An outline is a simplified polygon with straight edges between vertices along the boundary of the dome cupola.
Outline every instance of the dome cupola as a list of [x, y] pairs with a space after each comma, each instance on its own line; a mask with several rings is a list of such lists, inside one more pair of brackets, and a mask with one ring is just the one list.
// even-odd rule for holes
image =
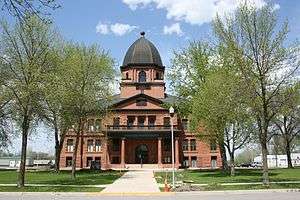
[[130, 66], [145, 65], [151, 66], [164, 67], [163, 66], [160, 55], [157, 49], [153, 44], [153, 43], [146, 39], [145, 36], [145, 32], [141, 32], [141, 37], [132, 44], [126, 52], [122, 67]]

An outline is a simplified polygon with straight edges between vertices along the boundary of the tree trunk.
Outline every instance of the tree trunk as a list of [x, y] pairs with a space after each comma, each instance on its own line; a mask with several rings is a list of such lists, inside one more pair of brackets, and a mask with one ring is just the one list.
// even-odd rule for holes
[[22, 141], [21, 156], [21, 160], [19, 169], [18, 184], [17, 184], [19, 188], [25, 186], [25, 172], [26, 160], [27, 142], [29, 127], [29, 117], [30, 116], [26, 115], [23, 117], [22, 128]]
[[219, 142], [220, 154], [221, 154], [222, 164], [222, 168], [223, 172], [227, 171], [228, 170], [228, 166], [226, 152], [225, 146], [223, 142]]
[[58, 128], [56, 123], [54, 127], [55, 143], [55, 172], [57, 172], [58, 173], [60, 169], [59, 167], [60, 163], [60, 151], [61, 153], [60, 145], [61, 147], [59, 139], [59, 133]]
[[266, 137], [261, 139], [262, 156], [263, 172], [263, 183], [265, 186], [269, 186], [269, 182], [268, 167], [267, 157], [268, 153], [267, 146]]
[[76, 177], [76, 164], [77, 158], [76, 159], [77, 155], [77, 154], [79, 143], [79, 133], [76, 133], [75, 146], [73, 153], [72, 162], [72, 172], [71, 176], [74, 180]]
[[81, 120], [80, 118], [78, 125], [78, 129], [76, 133], [76, 138], [75, 147], [73, 152], [72, 163], [72, 172], [71, 176], [74, 180], [76, 177], [76, 166], [77, 154], [79, 143], [79, 139], [81, 138], [79, 138], [81, 130]]
[[234, 152], [230, 153], [230, 170], [231, 176], [235, 176], [235, 172], [234, 157]]
[[288, 168], [293, 168], [291, 156], [291, 152], [290, 143], [289, 141], [286, 141], [286, 151], [288, 166]]

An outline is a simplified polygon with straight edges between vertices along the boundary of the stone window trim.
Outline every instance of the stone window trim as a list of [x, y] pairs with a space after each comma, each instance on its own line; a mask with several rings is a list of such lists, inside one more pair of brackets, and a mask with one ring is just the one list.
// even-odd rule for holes
[[154, 80], [163, 80], [163, 76], [162, 72], [156, 71], [155, 74]]
[[138, 74], [138, 81], [139, 83], [143, 83], [147, 82], [146, 72], [144, 71], [140, 71]]
[[67, 167], [71, 167], [72, 165], [72, 156], [68, 156], [67, 155], [66, 160], [65, 166]]
[[182, 143], [182, 150], [185, 151], [189, 151], [189, 140], [188, 139], [184, 139]]
[[196, 151], [197, 149], [197, 144], [196, 139], [190, 139], [190, 151]]
[[102, 139], [96, 139], [95, 142], [95, 152], [101, 152], [102, 145], [101, 140]]
[[67, 139], [66, 142], [66, 152], [73, 152], [75, 144], [74, 143], [74, 139]]
[[97, 119], [92, 118], [88, 118], [90, 119], [87, 119], [86, 127], [86, 131], [89, 132], [97, 132], [101, 131], [101, 126], [102, 120], [98, 118], [99, 119], [95, 118]]
[[87, 139], [87, 152], [94, 152], [94, 140], [92, 139]]
[[188, 119], [185, 118], [181, 120], [182, 128], [184, 131], [188, 131], [189, 129], [189, 123]]
[[210, 144], [210, 151], [212, 152], [216, 152], [217, 150], [217, 145], [215, 141], [211, 141]]

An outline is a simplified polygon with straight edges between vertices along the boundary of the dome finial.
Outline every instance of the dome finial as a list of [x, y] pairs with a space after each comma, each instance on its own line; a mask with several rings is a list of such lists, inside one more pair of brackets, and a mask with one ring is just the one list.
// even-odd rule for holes
[[145, 36], [145, 32], [143, 31], [139, 33], [141, 34], [140, 35], [143, 37]]

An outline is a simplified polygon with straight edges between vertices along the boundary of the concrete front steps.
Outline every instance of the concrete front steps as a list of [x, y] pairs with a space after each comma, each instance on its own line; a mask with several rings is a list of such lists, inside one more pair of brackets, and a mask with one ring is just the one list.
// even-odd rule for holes
[[127, 170], [155, 170], [159, 169], [158, 164], [141, 164], [143, 165], [139, 164], [126, 164], [125, 167]]

